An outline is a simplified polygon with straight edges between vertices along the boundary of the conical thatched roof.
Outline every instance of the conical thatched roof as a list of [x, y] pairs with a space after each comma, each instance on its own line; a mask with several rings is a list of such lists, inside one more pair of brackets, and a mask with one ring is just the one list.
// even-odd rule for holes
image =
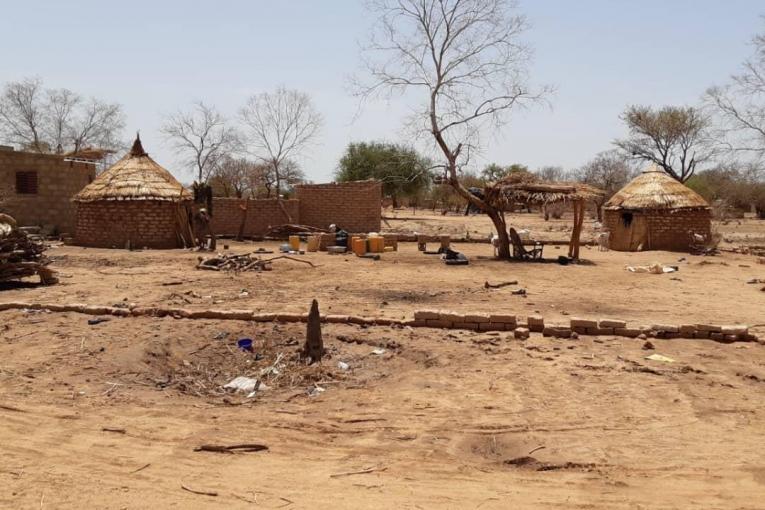
[[670, 176], [653, 163], [648, 168], [619, 191], [605, 204], [604, 209], [629, 209], [633, 210], [648, 209], [708, 208], [709, 204], [697, 193]]
[[73, 200], [79, 202], [87, 202], [107, 200], [123, 200], [127, 201], [140, 200], [177, 201], [191, 200], [191, 194], [165, 169], [157, 163], [144, 151], [139, 137], [137, 136], [130, 152], [104, 172], [75, 196]]

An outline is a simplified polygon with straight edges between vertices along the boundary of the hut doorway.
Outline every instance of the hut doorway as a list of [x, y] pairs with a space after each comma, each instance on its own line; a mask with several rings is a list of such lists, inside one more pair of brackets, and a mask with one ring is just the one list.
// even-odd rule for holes
[[630, 224], [625, 226], [625, 227], [629, 233], [629, 242], [628, 251], [640, 251], [650, 249], [649, 242], [649, 232], [648, 223], [645, 215], [639, 214], [631, 214]]

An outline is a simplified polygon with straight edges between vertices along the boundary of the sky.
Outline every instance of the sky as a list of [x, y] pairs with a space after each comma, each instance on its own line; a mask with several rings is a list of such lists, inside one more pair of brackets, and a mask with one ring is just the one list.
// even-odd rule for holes
[[[316, 182], [331, 181], [341, 154], [349, 142], [376, 140], [408, 142], [402, 128], [407, 106], [393, 101], [368, 103], [359, 111], [359, 101], [352, 96], [348, 78], [361, 70], [359, 48], [374, 22], [366, 13], [363, 0], [207, 0], [132, 0], [128, 2], [38, 0], [34, 2], [0, 0], [0, 13], [5, 21], [0, 32], [0, 83], [38, 75], [49, 88], [66, 88], [122, 105], [127, 116], [126, 141], [138, 129], [147, 152], [185, 183], [192, 177], [159, 131], [163, 116], [199, 100], [214, 105], [233, 120], [248, 96], [283, 86], [308, 93], [325, 120], [320, 138], [299, 160], [308, 178]], [[477, 171], [490, 161], [502, 164], [521, 163], [533, 168], [552, 164], [575, 169], [597, 153], [612, 148], [611, 141], [627, 134], [619, 116], [628, 105], [696, 105], [707, 87], [725, 82], [751, 53], [751, 36], [765, 28], [765, 3], [759, 0], [521, 0], [519, 10], [527, 16], [532, 26], [523, 39], [534, 48], [535, 58], [530, 70], [532, 83], [555, 86], [550, 105], [513, 113], [507, 126], [483, 139], [482, 153], [472, 161]]]

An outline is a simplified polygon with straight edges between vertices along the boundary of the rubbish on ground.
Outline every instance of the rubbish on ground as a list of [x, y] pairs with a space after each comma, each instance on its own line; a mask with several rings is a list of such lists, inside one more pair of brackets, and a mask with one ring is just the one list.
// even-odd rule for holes
[[242, 338], [237, 341], [238, 348], [241, 350], [246, 351], [252, 352], [253, 350], [252, 343], [253, 345], [253, 340], [249, 338]]
[[266, 445], [250, 443], [246, 444], [224, 445], [213, 445], [209, 444], [201, 445], [195, 448], [194, 451], [197, 452], [203, 451], [208, 452], [222, 453], [233, 454], [239, 452], [256, 452], [270, 449]]
[[309, 397], [313, 397], [317, 396], [326, 391], [325, 388], [322, 387], [316, 384], [315, 384], [311, 387], [309, 387], [307, 392]]
[[247, 398], [250, 398], [260, 391], [268, 390], [269, 388], [258, 379], [242, 376], [238, 376], [222, 387], [225, 389], [231, 389], [236, 391], [248, 393]]
[[346, 252], [347, 251], [347, 247], [343, 246], [328, 246], [327, 249], [328, 254], [341, 254]]
[[357, 257], [362, 258], [374, 260], [376, 261], [381, 259], [381, 255], [374, 253], [368, 253], [361, 255], [357, 255]]
[[676, 266], [665, 266], [657, 263], [646, 266], [627, 266], [626, 269], [631, 272], [636, 273], [641, 273], [660, 274], [677, 272], [680, 269]]
[[285, 224], [273, 227], [266, 233], [266, 237], [276, 237], [283, 238], [291, 235], [311, 233], [328, 233], [329, 231], [325, 229], [304, 225], [294, 224]]
[[387, 352], [386, 349], [382, 348], [377, 348], [373, 350], [372, 349], [371, 354], [376, 355], [383, 355]]
[[469, 265], [469, 260], [463, 253], [452, 250], [449, 248], [444, 248], [442, 259], [446, 265]]
[[675, 360], [669, 357], [659, 354], [652, 354], [650, 355], [645, 357], [645, 359], [653, 361], [658, 361], [667, 363], [671, 363], [675, 362]]
[[350, 369], [350, 365], [347, 363], [342, 361], [338, 361], [337, 366], [340, 370], [346, 371]]
[[100, 323], [109, 321], [111, 319], [108, 317], [98, 317], [96, 318], [90, 319], [87, 321], [89, 325], [96, 325]]

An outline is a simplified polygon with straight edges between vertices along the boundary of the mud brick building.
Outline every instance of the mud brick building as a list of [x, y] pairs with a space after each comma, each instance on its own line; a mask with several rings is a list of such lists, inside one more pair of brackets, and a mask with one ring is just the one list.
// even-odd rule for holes
[[652, 164], [650, 167], [614, 195], [604, 206], [604, 226], [610, 233], [610, 248], [619, 251], [656, 250], [685, 251], [689, 249], [691, 239], [690, 232], [704, 236], [709, 236], [711, 231], [711, 207], [702, 197]]
[[19, 226], [39, 226], [51, 233], [70, 233], [74, 231], [76, 208], [72, 200], [73, 196], [94, 180], [96, 169], [95, 164], [79, 161], [74, 161], [62, 155], [16, 151], [3, 145], [0, 149], [0, 195], [2, 199], [0, 210], [14, 217]]

